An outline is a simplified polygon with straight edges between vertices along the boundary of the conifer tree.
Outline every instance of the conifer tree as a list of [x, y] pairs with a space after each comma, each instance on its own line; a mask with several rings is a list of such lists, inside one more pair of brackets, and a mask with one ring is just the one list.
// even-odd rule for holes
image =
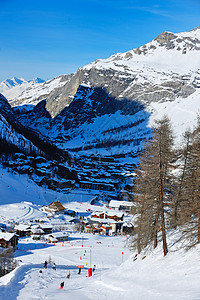
[[173, 202], [172, 219], [171, 221], [172, 227], [177, 228], [178, 225], [180, 225], [185, 222], [184, 221], [181, 217], [181, 211], [187, 209], [187, 202], [186, 197], [187, 199], [186, 192], [187, 194], [186, 184], [188, 176], [188, 172], [187, 171], [190, 158], [191, 154], [192, 144], [192, 134], [190, 131], [186, 131], [183, 137], [183, 148], [178, 150], [177, 159], [178, 164], [177, 165], [177, 169], [179, 170], [176, 177], [175, 178], [174, 184], [176, 187], [176, 191], [173, 198]]
[[184, 236], [188, 243], [188, 247], [193, 247], [195, 244], [200, 243], [200, 120], [198, 117], [198, 123], [193, 133], [193, 138], [191, 147], [187, 154], [187, 158], [188, 162], [186, 167], [184, 179], [183, 184], [183, 191], [181, 198], [181, 205], [180, 209], [181, 209], [180, 215], [181, 223], [186, 225], [182, 228], [184, 228]]
[[140, 163], [138, 169], [136, 170], [137, 176], [135, 183], [135, 200], [137, 204], [137, 212], [138, 216], [137, 225], [137, 247], [139, 252], [147, 246], [153, 244], [155, 249], [158, 242], [158, 233], [161, 228], [164, 256], [168, 253], [166, 234], [165, 209], [171, 197], [173, 187], [171, 183], [171, 162], [173, 159], [174, 155], [172, 150], [173, 142], [172, 132], [168, 118], [164, 117], [163, 119], [156, 122], [156, 126], [153, 132], [153, 138], [145, 144], [143, 153], [140, 158]]

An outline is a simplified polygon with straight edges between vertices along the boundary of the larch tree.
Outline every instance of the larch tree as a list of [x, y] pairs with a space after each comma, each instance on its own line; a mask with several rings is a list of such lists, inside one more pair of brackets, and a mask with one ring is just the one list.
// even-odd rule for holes
[[169, 119], [165, 116], [162, 120], [156, 121], [156, 125], [153, 131], [153, 137], [149, 142], [145, 143], [143, 152], [140, 158], [140, 163], [136, 172], [137, 176], [135, 182], [134, 190], [135, 194], [135, 201], [137, 205], [137, 247], [139, 252], [146, 247], [153, 244], [154, 248], [157, 247], [158, 241], [158, 233], [161, 229], [164, 257], [168, 252], [166, 236], [166, 222], [165, 218], [167, 209], [171, 198], [173, 186], [171, 183], [172, 176], [171, 167], [171, 162], [174, 158], [174, 154], [172, 150], [173, 146], [173, 137]]
[[200, 119], [198, 119], [198, 123], [193, 133], [193, 138], [191, 148], [187, 154], [187, 158], [188, 162], [185, 170], [185, 174], [183, 184], [183, 190], [181, 198], [180, 215], [181, 223], [184, 224], [183, 229], [184, 237], [188, 244], [188, 247], [192, 247], [200, 242]]
[[186, 131], [183, 137], [183, 147], [177, 151], [177, 172], [175, 177], [174, 178], [175, 191], [173, 199], [173, 203], [172, 216], [171, 221], [172, 227], [177, 228], [177, 226], [182, 224], [184, 221], [182, 217], [181, 219], [181, 215], [183, 215], [183, 211], [188, 208], [187, 207], [188, 203], [187, 198], [188, 190], [186, 186], [187, 186], [188, 176], [189, 175], [187, 171], [188, 170], [189, 162], [191, 157], [192, 143], [192, 134], [189, 130], [187, 131]]

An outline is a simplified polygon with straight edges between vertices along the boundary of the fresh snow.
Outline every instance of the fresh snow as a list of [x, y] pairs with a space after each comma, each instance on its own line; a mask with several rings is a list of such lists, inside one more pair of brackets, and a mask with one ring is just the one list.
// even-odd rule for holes
[[[199, 50], [188, 50], [184, 55], [182, 52], [186, 46], [184, 40], [178, 43], [178, 39], [183, 38], [191, 38], [197, 41], [197, 47], [200, 43], [200, 27], [196, 28], [196, 29], [189, 32], [184, 32], [175, 34], [176, 38], [173, 40], [175, 47], [174, 49], [167, 49], [161, 46], [156, 39], [139, 48], [143, 51], [144, 47], [148, 49], [147, 55], [135, 53], [135, 49], [124, 53], [118, 53], [106, 59], [99, 59], [83, 67], [82, 69], [90, 70], [93, 67], [97, 69], [111, 69], [124, 72], [125, 71], [131, 74], [137, 74], [138, 70], [141, 73], [143, 69], [146, 71], [145, 69], [152, 69], [152, 72], [158, 74], [161, 72], [177, 72], [183, 75], [186, 73], [195, 72], [200, 68], [200, 61]], [[130, 53], [131, 57], [126, 55]], [[180, 47], [181, 51], [177, 48]]]
[[[126, 236], [115, 236], [111, 237], [75, 232], [70, 224], [66, 234], [70, 236], [68, 241], [49, 244], [45, 242], [32, 240], [31, 238], [21, 238], [19, 242], [19, 248], [14, 254], [20, 265], [12, 272], [0, 278], [0, 300], [58, 299], [85, 300], [91, 299], [154, 300], [178, 300], [199, 300], [200, 289], [199, 284], [200, 278], [199, 245], [186, 253], [182, 248], [182, 243], [174, 243], [180, 236], [180, 232], [168, 232], [169, 252], [167, 256], [163, 258], [162, 244], [155, 250], [135, 257], [135, 252], [130, 252], [128, 245], [130, 238]], [[80, 190], [66, 195], [61, 194], [38, 187], [24, 175], [18, 175], [6, 172], [5, 169], [1, 169], [0, 187], [1, 193], [1, 198], [0, 215], [0, 222], [8, 224], [14, 222], [21, 224], [26, 223], [30, 220], [39, 219], [47, 221], [46, 214], [40, 209], [42, 205], [58, 199], [67, 208], [77, 211], [82, 215], [87, 213], [89, 209], [99, 211], [105, 208], [91, 205], [90, 202], [94, 195]], [[57, 263], [55, 271], [49, 263], [47, 269], [43, 269], [43, 264], [45, 260]], [[88, 268], [97, 265], [92, 277], [88, 277]], [[54, 218], [50, 223], [59, 224], [59, 218]], [[80, 275], [78, 273], [78, 265], [84, 266]], [[58, 289], [64, 280], [64, 286], [63, 290]], [[66, 278], [69, 270], [71, 274], [70, 280]]]
[[53, 79], [49, 80], [48, 79], [45, 83], [43, 80], [37, 80], [37, 78], [30, 81], [27, 81], [23, 79], [20, 79], [21, 83], [20, 82], [17, 84], [7, 85], [7, 81], [3, 81], [0, 85], [0, 93], [2, 93], [8, 100], [11, 105], [15, 105], [14, 104], [17, 99], [17, 101], [21, 100], [21, 104], [19, 105], [30, 105], [28, 104], [35, 105], [42, 100], [41, 99], [40, 97], [44, 97], [51, 92], [56, 88], [62, 87], [66, 82], [67, 81], [62, 81], [62, 76], [59, 76]]
[[171, 121], [173, 128], [172, 127], [175, 137], [176, 145], [179, 146], [182, 141], [183, 133], [187, 130], [193, 130], [195, 125], [197, 124], [197, 116], [200, 111], [200, 91], [198, 88], [193, 94], [186, 98], [179, 98], [173, 101], [167, 101], [159, 103], [152, 102], [149, 106], [149, 110], [151, 114], [149, 121], [149, 126], [153, 127], [153, 125], [156, 119], [161, 119], [165, 115], [167, 115]]
[[[40, 241], [34, 241], [30, 238], [22, 238], [19, 242], [19, 248], [15, 253], [15, 257], [19, 262], [19, 266], [10, 273], [0, 278], [0, 300], [53, 299], [85, 300], [90, 299], [155, 300], [199, 300], [200, 290], [200, 264], [199, 260], [200, 250], [199, 245], [187, 252], [183, 250], [181, 242], [176, 242], [181, 236], [180, 230], [167, 232], [169, 253], [164, 258], [161, 243], [156, 249], [140, 255], [136, 257], [134, 251], [130, 253], [129, 246], [130, 238], [126, 236], [114, 236], [110, 237], [76, 232], [70, 224], [67, 233], [70, 239], [63, 243], [50, 244]], [[96, 194], [80, 190], [72, 191], [68, 194], [63, 194], [40, 187], [30, 180], [28, 176], [9, 172], [0, 168], [0, 222], [9, 225], [15, 222], [23, 224], [36, 219], [47, 221], [47, 214], [41, 210], [41, 206], [59, 200], [68, 209], [77, 211], [82, 215], [88, 215], [88, 209], [98, 211], [105, 210], [105, 206], [96, 206], [89, 204]], [[81, 134], [84, 138], [85, 144], [98, 136], [108, 138], [110, 134], [106, 130], [130, 124], [138, 120], [145, 119], [137, 128], [126, 130], [127, 138], [140, 133], [147, 136], [156, 119], [160, 119], [163, 115], [167, 115], [171, 118], [176, 139], [180, 144], [182, 133], [189, 128], [193, 129], [197, 118], [196, 113], [200, 108], [200, 92], [197, 88], [195, 93], [186, 98], [179, 97], [175, 101], [155, 102], [146, 107], [146, 111], [139, 112], [133, 116], [122, 116], [119, 111], [113, 115], [106, 115], [96, 118], [93, 123], [82, 125], [73, 132], [74, 140], [64, 142], [61, 147], [68, 149], [82, 145]], [[100, 70], [109, 68], [127, 73], [123, 76], [134, 76], [137, 83], [145, 83], [147, 77], [151, 84], [160, 84], [171, 77], [180, 75], [187, 76], [190, 83], [199, 76], [200, 56], [197, 50], [188, 51], [183, 55], [176, 47], [185, 48], [184, 42], [174, 41], [175, 49], [169, 50], [159, 46], [156, 40], [145, 45], [151, 50], [145, 55], [138, 55], [132, 50], [124, 54], [119, 53], [104, 60], [98, 60], [82, 68], [88, 70], [94, 67]], [[21, 104], [38, 104], [35, 99], [49, 93], [57, 87], [61, 87], [66, 82], [60, 82], [59, 76], [57, 79], [43, 83], [30, 85], [23, 80], [15, 78], [0, 86], [3, 90], [5, 96], [14, 101], [16, 96], [20, 99], [27, 99]], [[200, 28], [190, 32], [176, 34], [177, 38], [185, 38], [200, 39]], [[88, 154], [93, 152], [112, 155], [121, 151], [116, 146], [111, 149], [89, 149]], [[47, 269], [43, 269], [44, 260], [50, 260], [56, 263], [57, 269], [53, 270], [49, 264]], [[88, 268], [97, 265], [92, 277], [88, 277]], [[134, 150], [132, 145], [124, 145], [124, 153]], [[53, 218], [53, 224], [62, 224], [62, 218]], [[84, 265], [82, 272], [78, 276], [78, 265]], [[6, 126], [5, 120], [0, 118], [2, 128]], [[63, 290], [59, 290], [61, 281], [65, 282]], [[69, 269], [71, 273], [71, 279], [66, 278]], [[117, 131], [114, 135], [116, 139], [121, 137]], [[157, 47], [150, 49], [150, 45]]]

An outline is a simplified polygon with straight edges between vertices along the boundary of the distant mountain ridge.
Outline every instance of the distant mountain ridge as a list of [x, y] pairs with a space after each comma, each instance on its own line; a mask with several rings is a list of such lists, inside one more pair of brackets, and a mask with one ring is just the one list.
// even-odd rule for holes
[[46, 82], [42, 79], [37, 77], [32, 80], [30, 80], [28, 81], [22, 78], [13, 77], [12, 79], [8, 79], [3, 81], [3, 82], [0, 83], [0, 93], [6, 92], [5, 91], [17, 86], [24, 84], [29, 84], [27, 83], [36, 84]]
[[[117, 53], [106, 59], [99, 59], [77, 70], [74, 74], [62, 75], [42, 83], [30, 84], [27, 88], [25, 83], [10, 88], [10, 97], [7, 101], [3, 96], [0, 100], [0, 134], [16, 145], [27, 146], [29, 138], [38, 147], [38, 151], [44, 150], [46, 154], [51, 151], [57, 161], [60, 156], [65, 167], [76, 173], [76, 180], [70, 187], [90, 188], [118, 194], [132, 192], [132, 174], [138, 161], [138, 155], [143, 147], [143, 141], [151, 138], [155, 120], [167, 115], [171, 121], [177, 145], [181, 142], [181, 136], [187, 128], [192, 128], [196, 124], [197, 114], [200, 108], [200, 27], [191, 31], [177, 34], [165, 32], [147, 44], [124, 53]], [[52, 173], [45, 169], [40, 174], [41, 184], [47, 184], [48, 176], [52, 177]], [[18, 134], [23, 132], [27, 139], [25, 142]], [[56, 188], [53, 183], [55, 181], [51, 178], [51, 187]], [[63, 174], [67, 178], [66, 171], [64, 167]], [[20, 166], [15, 166], [19, 170]]]
[[[165, 113], [172, 115], [175, 128], [178, 135], [195, 121], [195, 112], [200, 107], [198, 99], [200, 88], [200, 27], [188, 32], [176, 33], [164, 32], [150, 42], [136, 49], [123, 53], [117, 53], [106, 59], [99, 59], [79, 69], [73, 74], [59, 76], [51, 80], [25, 89], [20, 95], [8, 101], [11, 105], [15, 107], [15, 111], [18, 115], [18, 119], [23, 125], [36, 129], [42, 136], [46, 137], [64, 150], [83, 149], [100, 153], [107, 147], [106, 151], [110, 153], [123, 152], [128, 149], [139, 149], [141, 140], [150, 135], [148, 126], [152, 126], [154, 120], [160, 117]], [[24, 105], [32, 105], [31, 110], [23, 110]], [[181, 116], [187, 111], [187, 118], [181, 122]], [[191, 107], [190, 102], [195, 106], [195, 110]], [[179, 116], [174, 116], [176, 111]], [[112, 147], [105, 146], [110, 144]]]
[[55, 89], [60, 87], [65, 84], [65, 83], [70, 75], [62, 75], [57, 77], [50, 80], [45, 81], [37, 77], [33, 80], [27, 81], [23, 79], [14, 78], [6, 80], [1, 83], [0, 84], [0, 93], [1, 93], [7, 98], [9, 102], [12, 106], [28, 104], [36, 105], [38, 102], [46, 98], [47, 95]]

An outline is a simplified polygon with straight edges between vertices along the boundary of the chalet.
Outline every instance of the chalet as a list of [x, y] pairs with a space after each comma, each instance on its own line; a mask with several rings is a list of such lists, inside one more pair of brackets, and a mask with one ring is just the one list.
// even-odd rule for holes
[[44, 234], [48, 234], [52, 233], [53, 229], [53, 226], [49, 223], [41, 223], [39, 224], [40, 228], [44, 231]]
[[117, 212], [106, 211], [102, 212], [94, 212], [91, 214], [91, 218], [108, 219], [112, 219], [116, 221], [122, 221], [124, 216], [124, 213], [120, 212]]
[[93, 217], [93, 215], [90, 220], [90, 224], [86, 226], [85, 227], [86, 232], [98, 232], [106, 235], [121, 234], [123, 231], [123, 220], [121, 220], [121, 218], [114, 219], [115, 215], [111, 216], [106, 215], [105, 214], [106, 218]]
[[101, 227], [102, 231], [102, 234], [109, 235], [118, 234], [122, 234], [123, 232], [123, 223], [122, 221], [118, 222], [114, 221], [109, 221], [109, 223], [105, 224], [104, 223]]
[[108, 233], [112, 230], [112, 226], [109, 225], [111, 224], [105, 224], [101, 226], [102, 230], [102, 233], [105, 235], [112, 235]]
[[85, 226], [85, 231], [88, 233], [100, 233], [102, 231], [101, 227], [98, 226], [98, 224], [89, 224]]
[[67, 241], [69, 236], [67, 233], [68, 232], [62, 231], [58, 232], [55, 232], [48, 235], [45, 235], [45, 238], [48, 242], [53, 243], [60, 241]]
[[106, 213], [105, 216], [106, 218], [111, 219], [117, 222], [122, 221], [123, 221], [124, 213], [122, 212], [114, 212], [110, 211]]
[[34, 239], [39, 238], [43, 235], [44, 235], [44, 231], [39, 227], [37, 228], [32, 228], [31, 230], [31, 234], [33, 239], [36, 238]]
[[18, 224], [20, 225], [16, 225], [14, 229], [15, 229], [16, 234], [20, 237], [30, 236], [31, 234], [31, 227], [28, 225], [22, 224]]
[[103, 212], [93, 212], [91, 215], [92, 218], [97, 218], [104, 219], [105, 217], [105, 213]]
[[15, 251], [18, 247], [18, 236], [14, 233], [4, 232], [0, 232], [0, 246], [4, 248], [14, 247], [13, 248]]
[[45, 211], [53, 214], [57, 214], [64, 213], [65, 209], [65, 207], [58, 201], [54, 202], [53, 202], [47, 206], [44, 206], [43, 209]]
[[112, 209], [117, 210], [121, 210], [128, 211], [129, 212], [134, 205], [133, 203], [129, 201], [125, 201], [111, 200], [109, 204], [109, 208]]

